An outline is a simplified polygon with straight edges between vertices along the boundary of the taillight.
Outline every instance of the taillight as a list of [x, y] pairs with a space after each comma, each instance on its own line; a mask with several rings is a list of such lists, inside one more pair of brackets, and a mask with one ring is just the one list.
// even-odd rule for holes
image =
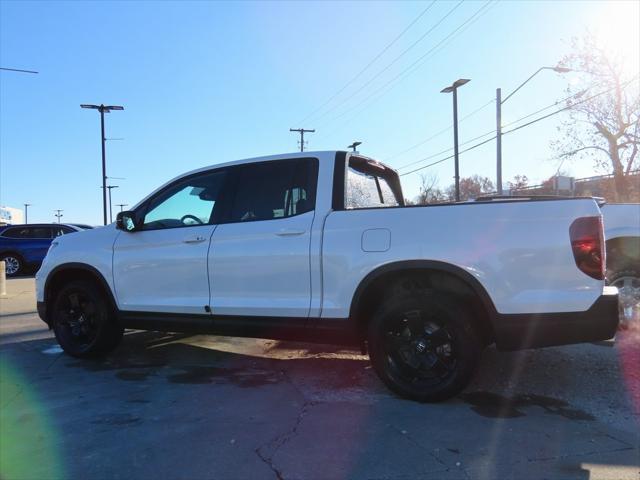
[[598, 216], [592, 217], [582, 217], [575, 220], [570, 227], [570, 239], [574, 257], [577, 267], [583, 272], [593, 278], [599, 280], [604, 280], [605, 260], [602, 217]]

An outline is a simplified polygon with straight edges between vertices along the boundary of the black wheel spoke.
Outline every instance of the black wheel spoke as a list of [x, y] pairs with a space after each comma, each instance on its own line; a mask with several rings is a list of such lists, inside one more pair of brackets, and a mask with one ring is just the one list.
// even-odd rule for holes
[[450, 343], [451, 339], [448, 333], [445, 328], [440, 328], [432, 333], [428, 334], [428, 338], [432, 348], [436, 348]]
[[407, 312], [405, 314], [405, 318], [407, 321], [407, 325], [410, 331], [412, 337], [421, 336], [424, 330], [424, 324], [421, 313], [418, 309], [413, 311]]
[[383, 339], [389, 362], [401, 377], [413, 384], [436, 384], [442, 382], [454, 372], [456, 367], [456, 361], [453, 349], [453, 339], [449, 330], [441, 322], [434, 313], [418, 310], [411, 310], [403, 313], [388, 324], [388, 329]]
[[79, 309], [80, 307], [80, 303], [79, 298], [77, 293], [74, 293], [69, 295], [69, 300], [70, 304], [73, 309]]

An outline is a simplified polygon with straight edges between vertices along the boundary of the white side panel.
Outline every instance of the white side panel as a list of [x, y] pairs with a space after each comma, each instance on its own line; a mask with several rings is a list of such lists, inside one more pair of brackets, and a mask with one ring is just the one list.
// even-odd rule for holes
[[[603, 282], [588, 277], [576, 267], [570, 243], [569, 226], [577, 217], [599, 215], [599, 209], [593, 200], [478, 203], [443, 206], [357, 210], [334, 212], [326, 220], [323, 243], [324, 298], [322, 316], [328, 318], [343, 318], [348, 316], [352, 298], [359, 283], [369, 272], [382, 265], [403, 260], [435, 260], [460, 267], [478, 279], [493, 301], [499, 313], [530, 313], [584, 311], [602, 294]], [[369, 229], [390, 229], [391, 245], [387, 251], [363, 252], [361, 246], [363, 232]]]
[[113, 263], [115, 295], [120, 310], [177, 313], [206, 314], [205, 307], [209, 305], [209, 281], [207, 273], [207, 257], [211, 236], [216, 227], [212, 224], [191, 227], [144, 231], [139, 231], [131, 233], [123, 232], [118, 236], [114, 246]]
[[64, 235], [56, 238], [53, 242], [53, 246], [49, 251], [36, 275], [36, 291], [37, 301], [44, 301], [44, 288], [47, 276], [56, 267], [65, 263], [84, 263], [98, 270], [102, 275], [112, 291], [114, 290], [112, 271], [112, 262], [113, 244], [120, 232], [115, 229], [115, 224], [77, 232], [71, 235]]
[[211, 283], [211, 304], [214, 315], [281, 316], [292, 317], [308, 317], [311, 295], [311, 285], [309, 255], [312, 222], [314, 211], [287, 218], [241, 223], [232, 223], [219, 225], [213, 237], [209, 259], [209, 267]]

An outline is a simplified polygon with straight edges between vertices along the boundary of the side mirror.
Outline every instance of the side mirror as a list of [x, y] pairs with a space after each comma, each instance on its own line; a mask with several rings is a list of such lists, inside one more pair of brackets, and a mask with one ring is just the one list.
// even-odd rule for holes
[[135, 231], [139, 229], [139, 225], [137, 221], [136, 215], [134, 211], [122, 211], [117, 214], [116, 223], [116, 228], [127, 232], [131, 232]]

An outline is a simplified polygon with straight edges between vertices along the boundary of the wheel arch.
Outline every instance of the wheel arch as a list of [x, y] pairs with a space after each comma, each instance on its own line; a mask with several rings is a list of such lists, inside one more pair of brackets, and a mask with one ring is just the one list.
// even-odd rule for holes
[[608, 269], [614, 269], [638, 262], [640, 262], [640, 236], [634, 235], [623, 235], [610, 238], [605, 241], [608, 267]]
[[[100, 271], [91, 265], [77, 262], [62, 264], [56, 267], [49, 273], [45, 282], [44, 291], [44, 300], [46, 305], [52, 305], [55, 294], [64, 284], [70, 281], [81, 280], [90, 281], [99, 288], [104, 293], [107, 300], [115, 313], [118, 310], [114, 295], [108, 283]], [[49, 319], [47, 314], [47, 323], [50, 323]]]
[[484, 288], [477, 279], [460, 267], [444, 262], [428, 260], [411, 260], [395, 262], [383, 265], [368, 273], [357, 287], [352, 299], [350, 310], [350, 316], [359, 334], [363, 335], [366, 331], [366, 326], [372, 313], [382, 302], [392, 289], [404, 281], [411, 281], [416, 280], [429, 286], [439, 291], [449, 292], [459, 297], [469, 298], [475, 320], [484, 339], [487, 344], [495, 341], [495, 334], [494, 323], [497, 313], [494, 304]]

